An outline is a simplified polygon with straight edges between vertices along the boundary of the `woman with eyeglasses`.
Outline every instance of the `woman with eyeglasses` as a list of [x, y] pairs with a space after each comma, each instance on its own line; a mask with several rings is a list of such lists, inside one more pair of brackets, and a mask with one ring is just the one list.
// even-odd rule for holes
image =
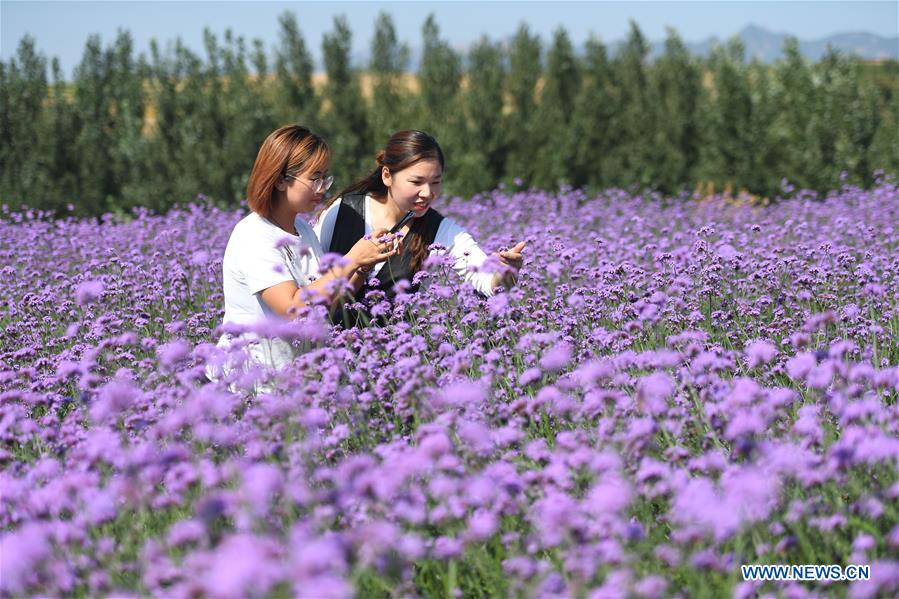
[[[497, 272], [477, 272], [488, 257], [467, 231], [452, 219], [444, 217], [431, 206], [440, 194], [444, 169], [444, 155], [437, 141], [427, 133], [415, 130], [395, 132], [376, 157], [376, 166], [368, 176], [343, 190], [318, 218], [315, 228], [324, 251], [344, 253], [366, 235], [377, 230], [391, 230], [411, 211], [414, 217], [402, 227], [404, 249], [401, 253], [375, 265], [373, 271], [378, 286], [389, 298], [394, 295], [393, 286], [399, 280], [410, 280], [420, 270], [432, 244], [442, 245], [454, 259], [454, 269], [482, 295], [491, 296], [497, 287], [513, 285], [523, 260], [524, 241], [496, 255], [501, 266]], [[349, 319], [344, 311], [343, 325], [360, 324], [360, 314], [350, 314]]]
[[[312, 228], [300, 215], [314, 210], [334, 180], [328, 173], [330, 165], [330, 149], [322, 138], [298, 124], [278, 128], [263, 141], [249, 178], [247, 194], [250, 213], [235, 225], [228, 242], [223, 259], [224, 324], [251, 325], [270, 317], [290, 319], [310, 303], [334, 301], [342, 289], [337, 279], [345, 279], [357, 290], [365, 280], [359, 269], [367, 269], [392, 257], [401, 250], [396, 245], [376, 241], [387, 231], [375, 231], [374, 239], [361, 239], [346, 248], [343, 262], [320, 274], [321, 246]], [[268, 339], [249, 333], [248, 353], [252, 361], [276, 369], [294, 358], [291, 344], [279, 339]], [[229, 347], [235, 339], [226, 332], [219, 340], [218, 347]]]

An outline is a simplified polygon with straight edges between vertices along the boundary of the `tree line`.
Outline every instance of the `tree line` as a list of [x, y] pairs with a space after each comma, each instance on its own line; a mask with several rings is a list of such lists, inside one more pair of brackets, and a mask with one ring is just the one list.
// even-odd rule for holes
[[3, 203], [89, 215], [125, 211], [139, 205], [160, 211], [203, 195], [222, 205], [234, 205], [244, 197], [248, 175], [261, 141], [274, 127], [301, 122], [324, 136], [332, 147], [338, 188], [371, 169], [375, 152], [395, 129], [414, 128], [430, 131], [447, 154], [446, 191], [467, 196], [502, 184], [543, 188], [650, 188], [666, 194], [727, 189], [774, 198], [788, 186], [826, 191], [846, 184], [871, 185], [876, 171], [899, 172], [899, 95], [894, 68], [886, 78], [869, 76], [871, 65], [834, 51], [815, 64], [801, 57], [796, 39], [787, 40], [783, 59], [772, 65], [748, 59], [738, 38], [716, 48], [704, 59], [691, 54], [675, 31], [669, 30], [663, 55], [650, 61], [650, 45], [636, 24], [614, 54], [595, 36], [577, 50], [564, 28], [556, 31], [547, 47], [525, 24], [508, 40], [500, 42], [483, 37], [463, 54], [442, 38], [433, 16], [422, 25], [423, 54], [415, 77], [408, 76], [410, 54], [388, 13], [377, 17], [368, 65], [355, 65], [351, 59], [352, 33], [344, 17], [337, 17], [321, 42], [325, 77], [316, 77], [313, 58], [292, 12], [280, 16], [275, 47], [226, 32], [221, 38], [206, 30], [202, 56], [177, 40], [163, 50], [154, 39], [148, 55], [136, 53], [130, 33], [121, 30], [110, 46], [91, 36], [70, 81], [63, 77], [57, 58], [47, 61], [29, 37], [22, 38], [15, 56], [0, 64], [0, 199]]

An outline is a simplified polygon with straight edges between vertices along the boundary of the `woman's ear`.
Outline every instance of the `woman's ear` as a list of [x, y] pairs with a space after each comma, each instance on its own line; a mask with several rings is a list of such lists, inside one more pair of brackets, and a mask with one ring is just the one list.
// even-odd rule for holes
[[382, 181], [387, 188], [391, 187], [392, 183], [392, 175], [388, 167], [384, 166], [381, 172]]
[[281, 192], [285, 192], [287, 188], [287, 179], [283, 176], [279, 176], [277, 180], [276, 179], [275, 188]]

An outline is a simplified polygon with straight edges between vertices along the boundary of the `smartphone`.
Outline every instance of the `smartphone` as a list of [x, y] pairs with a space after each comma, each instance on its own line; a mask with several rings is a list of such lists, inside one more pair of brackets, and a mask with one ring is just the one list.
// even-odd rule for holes
[[397, 232], [408, 222], [415, 216], [415, 212], [410, 210], [410, 211], [406, 213], [404, 217], [395, 225], [389, 230], [389, 233], [393, 234]]

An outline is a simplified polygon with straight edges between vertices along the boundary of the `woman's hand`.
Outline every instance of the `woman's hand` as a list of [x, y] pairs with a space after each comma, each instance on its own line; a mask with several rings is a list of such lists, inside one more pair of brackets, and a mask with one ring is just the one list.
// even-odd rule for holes
[[514, 285], [517, 280], [517, 274], [523, 264], [523, 256], [522, 252], [525, 247], [526, 243], [522, 241], [511, 248], [497, 253], [500, 263], [510, 268], [504, 273], [496, 273], [493, 280], [494, 286], [502, 285], [508, 288]]
[[286, 318], [296, 317], [296, 311], [305, 307], [309, 297], [307, 292], [314, 292], [327, 302], [335, 302], [338, 296], [338, 291], [334, 289], [332, 284], [335, 278], [351, 279], [350, 283], [356, 288], [364, 282], [365, 276], [354, 276], [357, 271], [369, 272], [374, 265], [400, 253], [402, 249], [400, 237], [392, 235], [385, 229], [378, 229], [371, 236], [359, 240], [345, 256], [351, 264], [333, 268], [315, 281], [299, 289], [293, 280], [277, 284], [264, 290], [260, 294], [262, 299], [274, 313]]
[[374, 265], [401, 253], [402, 245], [399, 237], [392, 235], [385, 229], [377, 229], [371, 235], [359, 240], [349, 251], [346, 256], [352, 263], [364, 272], [369, 272]]

